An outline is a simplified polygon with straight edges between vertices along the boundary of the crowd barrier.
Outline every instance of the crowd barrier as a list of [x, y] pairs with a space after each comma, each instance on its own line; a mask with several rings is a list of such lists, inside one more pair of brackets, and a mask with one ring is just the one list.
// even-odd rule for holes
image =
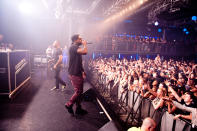
[[[110, 84], [106, 85], [105, 80], [105, 78], [95, 71], [90, 70], [86, 72], [89, 80], [95, 87], [104, 99], [108, 99], [110, 96], [112, 101], [116, 101], [116, 103], [120, 108], [124, 108], [125, 112], [122, 112], [122, 114], [126, 115], [126, 119], [124, 119], [124, 122], [128, 128], [135, 125], [139, 126], [141, 125], [144, 118], [149, 117], [153, 118], [156, 121], [157, 125], [157, 130], [160, 131], [189, 131], [195, 129], [193, 130], [197, 129], [192, 128], [192, 124], [188, 121], [181, 119], [174, 120], [174, 115], [168, 113], [166, 108], [155, 110], [150, 99], [144, 98], [140, 95], [134, 91], [126, 90], [122, 93], [122, 89], [118, 89], [120, 88], [118, 86], [117, 89], [110, 87], [110, 86], [114, 84]], [[119, 115], [120, 117], [120, 113], [118, 113], [117, 116]], [[116, 112], [118, 111], [113, 111]]]
[[[152, 101], [148, 99], [146, 99], [142, 97], [138, 94], [137, 93], [132, 91], [128, 91], [128, 101], [129, 101], [128, 105], [130, 108], [131, 109], [127, 117], [127, 120], [124, 122], [128, 122], [128, 120], [130, 117], [132, 122], [133, 121], [135, 120], [133, 119], [142, 120], [147, 117], [151, 117], [152, 118], [156, 121], [157, 125], [157, 129], [161, 131], [184, 131], [190, 131], [192, 127], [191, 123], [188, 122], [180, 119], [174, 120], [174, 115], [168, 113], [165, 108], [157, 110], [155, 110], [152, 104]], [[132, 112], [134, 114], [139, 114], [136, 116], [137, 115], [132, 116]]]

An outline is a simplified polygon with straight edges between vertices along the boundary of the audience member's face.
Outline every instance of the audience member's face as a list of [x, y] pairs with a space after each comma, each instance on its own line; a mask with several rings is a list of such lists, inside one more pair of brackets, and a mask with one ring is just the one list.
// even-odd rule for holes
[[157, 73], [153, 73], [153, 77], [156, 78], [157, 78]]
[[185, 79], [183, 78], [181, 78], [181, 83], [184, 83], [185, 81]]
[[192, 81], [190, 80], [188, 80], [187, 83], [188, 86], [191, 86], [192, 85]]
[[183, 77], [181, 73], [179, 73], [178, 76], [178, 78], [182, 78]]
[[145, 73], [143, 74], [144, 78], [148, 78], [148, 73]]
[[184, 100], [184, 102], [187, 103], [192, 101], [190, 94], [184, 94], [184, 98], [183, 96]]
[[184, 83], [184, 79], [183, 78], [179, 78], [178, 80], [178, 84], [183, 84]]
[[162, 76], [163, 78], [164, 74], [163, 71], [162, 73], [161, 71], [160, 76]]
[[159, 89], [160, 87], [161, 89], [165, 87], [164, 86], [161, 82], [159, 85]]
[[155, 92], [157, 91], [157, 87], [155, 86], [151, 89]]
[[157, 80], [153, 81], [152, 85], [155, 86], [157, 86], [158, 82], [156, 81]]
[[157, 95], [159, 96], [163, 96], [163, 92], [162, 89], [159, 88], [157, 91]]
[[139, 82], [140, 85], [143, 85], [144, 84], [143, 79], [140, 79]]
[[137, 87], [139, 83], [138, 84], [138, 80], [134, 80], [133, 84], [136, 88]]
[[193, 79], [195, 78], [194, 72], [193, 74], [192, 72], [190, 78]]

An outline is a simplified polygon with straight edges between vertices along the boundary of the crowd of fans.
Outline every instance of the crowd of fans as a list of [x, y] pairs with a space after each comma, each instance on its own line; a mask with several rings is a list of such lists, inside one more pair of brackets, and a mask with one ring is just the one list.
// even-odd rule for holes
[[167, 41], [166, 40], [159, 37], [138, 36], [136, 35], [128, 35], [124, 34], [126, 35], [107, 35], [100, 38], [98, 42], [99, 43], [97, 49], [102, 50], [122, 51], [132, 51], [146, 53], [175, 53], [177, 54], [179, 52], [191, 52], [192, 46], [191, 44], [181, 44], [175, 40], [171, 42]]
[[147, 98], [151, 100], [154, 108], [156, 109], [166, 109], [171, 115], [171, 113], [175, 114], [174, 119], [180, 118], [184, 119], [191, 120], [192, 124], [197, 125], [197, 110], [196, 106], [197, 94], [197, 65], [193, 62], [179, 61], [171, 60], [173, 59], [167, 60], [161, 60], [159, 54], [154, 60], [148, 59], [131, 60], [123, 59], [122, 60], [110, 58], [100, 58], [89, 61], [89, 70], [97, 74], [100, 78], [99, 82], [104, 84], [106, 88], [111, 89], [118, 87], [117, 99], [120, 99], [122, 93], [126, 90], [130, 91], [134, 91], [141, 95], [142, 97]]
[[107, 40], [106, 39], [110, 40], [111, 39], [113, 41], [117, 41], [132, 42], [147, 43], [147, 44], [152, 43], [161, 43], [165, 44], [167, 41], [159, 37], [153, 37], [143, 36], [135, 35], [125, 34], [126, 33], [119, 35], [115, 34], [117, 35], [107, 35], [102, 38], [103, 39]]

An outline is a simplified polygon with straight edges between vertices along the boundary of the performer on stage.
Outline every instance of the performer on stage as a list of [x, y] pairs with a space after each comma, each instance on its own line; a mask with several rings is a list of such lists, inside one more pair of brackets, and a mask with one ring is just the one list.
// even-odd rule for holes
[[66, 86], [66, 84], [60, 77], [60, 73], [62, 66], [62, 60], [63, 56], [62, 55], [62, 51], [60, 47], [60, 43], [57, 41], [56, 40], [53, 44], [54, 50], [54, 64], [53, 69], [54, 67], [55, 72], [56, 86], [51, 89], [52, 90], [59, 89], [59, 84], [62, 84], [62, 88], [63, 90]]
[[49, 45], [46, 50], [47, 62], [47, 71], [52, 70], [53, 70], [53, 69], [54, 55], [53, 50], [54, 52], [53, 45]]
[[52, 59], [53, 55], [53, 45], [49, 45], [47, 49], [46, 50], [46, 54], [48, 59]]
[[[69, 77], [74, 88], [74, 92], [75, 91], [73, 95], [70, 99], [65, 105], [65, 106], [69, 113], [73, 114], [74, 116], [73, 108], [72, 108], [75, 103], [76, 105], [76, 109], [75, 114], [78, 114], [83, 115], [87, 113], [87, 111], [83, 109], [82, 110], [81, 103], [81, 98], [83, 91], [83, 83], [86, 76], [82, 65], [82, 55], [86, 55], [87, 53], [87, 42], [80, 37], [80, 35], [76, 34], [77, 35], [73, 35], [71, 39], [72, 39], [72, 44], [69, 49], [69, 65], [68, 69]], [[80, 45], [83, 45], [81, 48]]]

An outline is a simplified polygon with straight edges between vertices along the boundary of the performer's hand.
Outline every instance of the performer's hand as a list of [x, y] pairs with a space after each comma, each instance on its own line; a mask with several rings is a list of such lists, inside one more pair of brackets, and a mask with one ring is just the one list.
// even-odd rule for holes
[[84, 40], [82, 40], [82, 44], [85, 45], [87, 45], [87, 42]]
[[83, 79], [86, 79], [86, 75], [84, 71], [82, 74]]
[[53, 68], [56, 69], [57, 67], [55, 64]]

